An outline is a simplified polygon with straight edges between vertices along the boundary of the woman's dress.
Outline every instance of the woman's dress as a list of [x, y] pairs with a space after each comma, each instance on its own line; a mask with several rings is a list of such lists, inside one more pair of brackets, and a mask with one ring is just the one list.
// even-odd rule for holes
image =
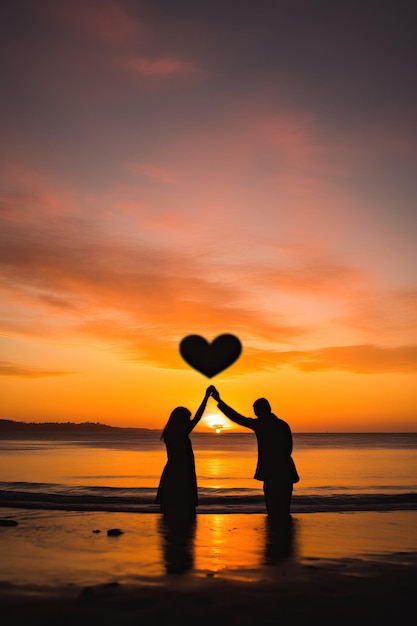
[[167, 515], [186, 517], [195, 515], [195, 508], [198, 504], [198, 497], [194, 455], [191, 442], [188, 435], [184, 433], [167, 433], [165, 437], [165, 442], [168, 459], [161, 476], [156, 498], [156, 502], [160, 504], [161, 512]]

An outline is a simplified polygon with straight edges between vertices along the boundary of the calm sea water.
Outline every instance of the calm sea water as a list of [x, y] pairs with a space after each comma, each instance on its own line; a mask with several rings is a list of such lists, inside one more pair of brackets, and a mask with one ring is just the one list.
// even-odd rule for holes
[[[160, 476], [166, 460], [165, 448], [156, 430], [144, 435], [121, 434], [116, 437], [84, 435], [76, 439], [3, 439], [0, 443], [0, 506], [73, 510], [157, 512], [154, 500]], [[417, 433], [338, 434], [295, 434], [293, 455], [301, 480], [294, 488], [292, 508], [293, 512], [308, 512], [350, 510], [380, 510], [417, 509]], [[223, 433], [219, 435], [194, 432], [191, 437], [195, 454], [201, 512], [239, 512], [252, 513], [264, 511], [262, 484], [253, 479], [256, 462], [256, 440], [252, 433]]]

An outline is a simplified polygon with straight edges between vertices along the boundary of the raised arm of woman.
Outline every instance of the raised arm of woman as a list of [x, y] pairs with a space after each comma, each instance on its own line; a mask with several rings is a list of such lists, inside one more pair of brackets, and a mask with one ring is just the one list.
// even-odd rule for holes
[[200, 420], [203, 414], [206, 407], [207, 401], [211, 394], [211, 387], [207, 387], [205, 394], [203, 399], [192, 420], [190, 420], [189, 431], [190, 432], [191, 432]]

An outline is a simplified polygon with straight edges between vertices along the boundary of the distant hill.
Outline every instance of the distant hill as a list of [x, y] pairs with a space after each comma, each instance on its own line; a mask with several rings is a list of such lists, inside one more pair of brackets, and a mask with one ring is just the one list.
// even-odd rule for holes
[[49, 422], [41, 423], [17, 421], [2, 419], [0, 422], [0, 436], [17, 436], [21, 435], [25, 436], [32, 435], [44, 436], [53, 435], [60, 435], [64, 436], [69, 435], [110, 435], [151, 434], [155, 434], [156, 430], [144, 428], [127, 428], [110, 426], [96, 422], [87, 422], [79, 423], [67, 422], [63, 423], [57, 422]]

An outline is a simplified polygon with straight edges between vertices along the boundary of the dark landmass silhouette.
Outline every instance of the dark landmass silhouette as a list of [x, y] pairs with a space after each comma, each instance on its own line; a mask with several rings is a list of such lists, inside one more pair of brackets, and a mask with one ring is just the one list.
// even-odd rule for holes
[[80, 423], [68, 422], [42, 422], [44, 423], [16, 421], [5, 419], [0, 419], [0, 436], [20, 436], [37, 435], [41, 436], [60, 435], [98, 435], [102, 436], [129, 435], [154, 435], [160, 432], [160, 429], [117, 427], [104, 424], [97, 422], [84, 422]]

